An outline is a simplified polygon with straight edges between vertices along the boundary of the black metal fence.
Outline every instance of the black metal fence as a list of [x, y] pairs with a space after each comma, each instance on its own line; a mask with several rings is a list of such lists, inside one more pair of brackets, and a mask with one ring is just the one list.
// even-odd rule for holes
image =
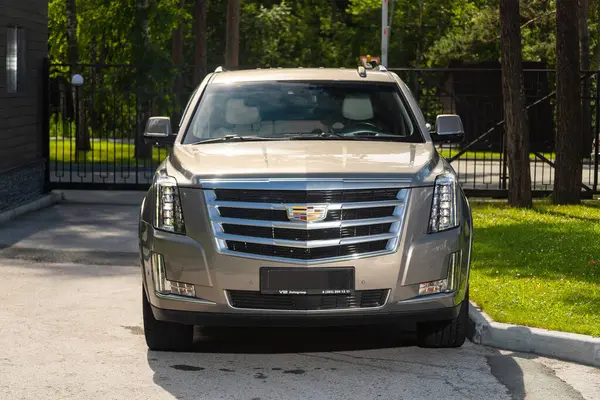
[[[48, 188], [107, 189], [146, 189], [151, 182], [155, 169], [167, 155], [168, 149], [150, 146], [143, 142], [142, 135], [147, 119], [151, 116], [169, 116], [177, 124], [193, 88], [188, 78], [191, 74], [172, 67], [156, 67], [140, 76], [138, 69], [127, 65], [79, 65], [72, 69], [67, 65], [49, 65], [47, 142], [48, 168]], [[73, 85], [70, 77], [76, 73], [83, 77], [83, 85]]]
[[[47, 171], [48, 188], [111, 189], [147, 189], [155, 169], [167, 154], [167, 149], [146, 146], [140, 138], [148, 116], [169, 115], [176, 125], [193, 89], [192, 68], [154, 67], [143, 71], [130, 65], [79, 65], [70, 69], [68, 65], [50, 65], [48, 82]], [[433, 125], [438, 114], [455, 113], [460, 115], [465, 126], [466, 140], [459, 146], [442, 145], [439, 149], [442, 155], [449, 159], [457, 172], [463, 188], [473, 195], [505, 197], [509, 179], [504, 140], [501, 71], [497, 68], [461, 68], [442, 69], [393, 69], [409, 86], [417, 98], [428, 121]], [[555, 88], [555, 71], [537, 68], [524, 70], [525, 92], [529, 117], [532, 188], [538, 194], [547, 194], [552, 190], [554, 178]], [[598, 194], [599, 146], [593, 148], [592, 139], [597, 145], [600, 131], [600, 87], [598, 83], [600, 71], [585, 72], [583, 80], [589, 88], [589, 93], [584, 92], [584, 129], [589, 149], [583, 161], [583, 190], [585, 195]], [[71, 73], [78, 73], [85, 79], [81, 86], [71, 85]]]

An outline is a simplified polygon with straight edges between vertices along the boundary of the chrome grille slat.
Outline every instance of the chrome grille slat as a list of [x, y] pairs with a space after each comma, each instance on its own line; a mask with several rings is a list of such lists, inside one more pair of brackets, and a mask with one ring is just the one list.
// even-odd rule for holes
[[[242, 257], [307, 264], [340, 261], [396, 252], [402, 229], [408, 196], [408, 188], [391, 188], [386, 185], [372, 188], [372, 193], [363, 189], [307, 190], [307, 184], [301, 180], [285, 181], [284, 189], [274, 186], [272, 181], [268, 188], [232, 189], [230, 181], [227, 189], [219, 188], [204, 191], [210, 222], [218, 252]], [[312, 215], [302, 207], [316, 206], [316, 220], [311, 222], [294, 220], [291, 207], [300, 207], [301, 214], [296, 214], [295, 219]], [[298, 203], [299, 199], [332, 200], [331, 204], [326, 201]], [[323, 206], [327, 206], [326, 215], [322, 214]]]
[[269, 228], [279, 228], [303, 230], [315, 230], [322, 229], [341, 228], [355, 226], [360, 226], [390, 223], [400, 222], [401, 218], [397, 216], [393, 216], [389, 217], [368, 219], [328, 221], [314, 224], [302, 224], [294, 222], [271, 221], [259, 220], [251, 220], [232, 218], [214, 217], [212, 221], [219, 224], [234, 224], [248, 226], [253, 226]]
[[[212, 200], [207, 204], [211, 207], [215, 208], [223, 207], [267, 210], [285, 210], [290, 206], [301, 206], [306, 205], [305, 203], [301, 204], [297, 203], [281, 203], [237, 202]], [[360, 202], [352, 203], [332, 203], [328, 204], [328, 210], [343, 210], [356, 209], [371, 208], [384, 207], [399, 206], [404, 204], [404, 200], [389, 200], [387, 201]], [[308, 203], [311, 204], [318, 204], [316, 203]]]
[[222, 233], [217, 233], [216, 235], [217, 239], [228, 241], [234, 241], [269, 245], [290, 247], [303, 248], [312, 248], [327, 247], [352, 244], [378, 241], [383, 240], [388, 240], [396, 237], [396, 233], [391, 233], [376, 235], [364, 236], [340, 239], [326, 240], [298, 241], [278, 239], [273, 239], [257, 237], [233, 235]]

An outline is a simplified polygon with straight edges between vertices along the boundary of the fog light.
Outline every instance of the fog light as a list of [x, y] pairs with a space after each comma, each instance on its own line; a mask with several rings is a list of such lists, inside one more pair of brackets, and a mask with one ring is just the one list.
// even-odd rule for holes
[[195, 297], [195, 289], [194, 285], [175, 281], [171, 281], [166, 278], [164, 259], [163, 254], [153, 253], [152, 256], [152, 273], [155, 292], [161, 294], [172, 294], [190, 297]]
[[419, 286], [419, 295], [426, 295], [446, 292], [448, 288], [448, 279], [439, 280], [422, 283]]
[[172, 281], [170, 282], [171, 286], [171, 293], [174, 294], [191, 297], [195, 297], [195, 289], [194, 285], [190, 284]]
[[458, 290], [460, 285], [460, 276], [461, 258], [462, 252], [451, 253], [449, 258], [448, 275], [446, 279], [438, 280], [422, 283], [419, 286], [419, 295], [427, 295], [431, 294], [453, 292]]

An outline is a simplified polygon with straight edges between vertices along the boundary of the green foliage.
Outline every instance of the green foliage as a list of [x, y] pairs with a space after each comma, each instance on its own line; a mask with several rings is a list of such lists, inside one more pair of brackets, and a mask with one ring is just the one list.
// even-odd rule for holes
[[[115, 97], [109, 102], [88, 98], [88, 113], [94, 113], [92, 120], [100, 120], [100, 125], [92, 128], [93, 135], [105, 134], [116, 135], [117, 128], [107, 125], [115, 113], [136, 115], [136, 100], [130, 96], [138, 92], [138, 102], [153, 99], [155, 111], [166, 116], [177, 112], [193, 88], [192, 70], [194, 63], [194, 0], [186, 0], [182, 8], [180, 0], [149, 0], [147, 12], [141, 12], [138, 6], [142, 0], [77, 0], [79, 61], [85, 64], [131, 64], [133, 67], [83, 67], [80, 72], [101, 96]], [[241, 68], [302, 66], [309, 67], [356, 67], [360, 55], [380, 56], [381, 24], [381, 0], [242, 0], [240, 34], [240, 64]], [[500, 28], [498, 17], [498, 0], [396, 0], [393, 8], [388, 67], [447, 67], [453, 60], [472, 61], [498, 61]], [[553, 67], [555, 48], [555, 0], [521, 0], [523, 53], [525, 61], [544, 61]], [[227, 0], [207, 0], [207, 64], [209, 71], [224, 62]], [[49, 48], [51, 63], [67, 63], [65, 0], [49, 0]], [[403, 77], [414, 91], [430, 120], [441, 108], [437, 89], [443, 76], [405, 73]], [[184, 35], [184, 65], [177, 69], [171, 67], [173, 30], [182, 22]], [[590, 17], [590, 32], [596, 32], [599, 13], [595, 2], [591, 2]], [[68, 67], [52, 67], [52, 77], [68, 80]], [[177, 95], [173, 92], [175, 77], [179, 74], [184, 78], [184, 92]], [[121, 127], [118, 135], [131, 135], [132, 127]], [[148, 23], [147, 43], [141, 27], [146, 19]], [[597, 35], [591, 34], [591, 46], [597, 47]]]
[[474, 3], [468, 3], [454, 10], [454, 14], [451, 19], [451, 28], [430, 47], [426, 54], [427, 66], [444, 67], [454, 60], [469, 61], [492, 60], [498, 60], [500, 43], [498, 39], [500, 32], [497, 7], [489, 6], [479, 8]]

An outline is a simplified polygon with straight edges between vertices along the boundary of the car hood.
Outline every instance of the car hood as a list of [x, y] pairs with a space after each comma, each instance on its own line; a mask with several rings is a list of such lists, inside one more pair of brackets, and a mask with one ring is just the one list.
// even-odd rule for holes
[[292, 176], [297, 177], [334, 176], [349, 177], [382, 176], [409, 179], [414, 183], [421, 182], [439, 168], [440, 158], [431, 143], [407, 143], [368, 141], [325, 140], [292, 140], [288, 141], [265, 141], [222, 143], [187, 145], [175, 145], [169, 159], [168, 174], [176, 173], [187, 180], [196, 180], [225, 178], [278, 177]]

